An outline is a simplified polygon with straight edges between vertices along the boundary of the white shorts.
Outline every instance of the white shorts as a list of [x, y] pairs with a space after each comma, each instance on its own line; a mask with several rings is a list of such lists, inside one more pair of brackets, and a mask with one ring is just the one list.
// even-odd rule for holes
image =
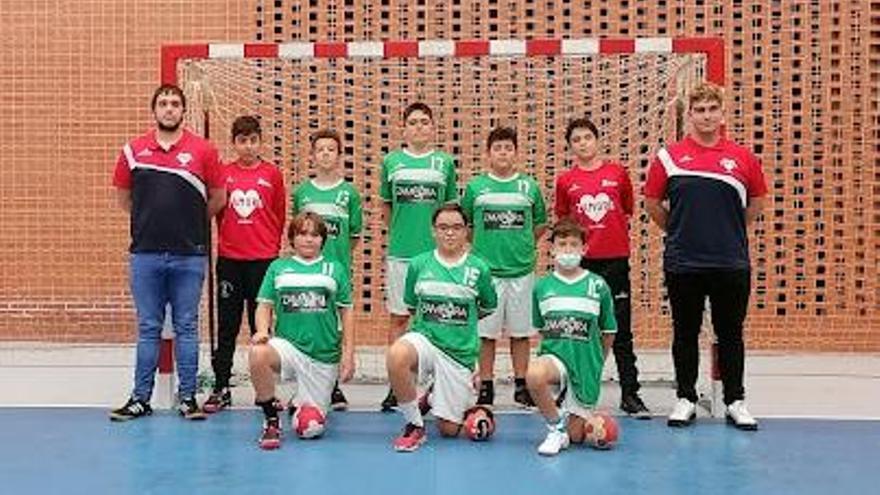
[[282, 380], [296, 380], [296, 388], [291, 402], [298, 407], [304, 404], [311, 404], [321, 409], [325, 416], [329, 408], [333, 389], [338, 377], [338, 365], [320, 362], [315, 360], [296, 348], [292, 343], [285, 339], [276, 337], [269, 340], [268, 344], [278, 353], [280, 360], [280, 371]]
[[586, 420], [592, 417], [594, 407], [583, 404], [577, 400], [572, 385], [569, 381], [566, 366], [559, 358], [551, 354], [540, 355], [538, 359], [548, 359], [557, 369], [560, 379], [559, 383], [556, 387], [554, 393], [556, 397], [565, 389], [567, 390], [561, 406], [567, 412]]
[[393, 315], [409, 316], [409, 309], [404, 302], [404, 295], [406, 278], [409, 262], [404, 260], [398, 260], [386, 259], [386, 309]]
[[478, 328], [480, 337], [496, 340], [502, 336], [502, 331], [506, 329], [510, 337], [525, 338], [536, 335], [537, 331], [532, 325], [532, 291], [534, 284], [534, 274], [531, 273], [522, 277], [512, 278], [503, 278], [493, 277], [493, 284], [498, 296], [498, 306], [494, 312], [479, 321]]
[[400, 337], [415, 348], [418, 355], [418, 384], [425, 385], [432, 382], [433, 377], [432, 412], [435, 417], [459, 424], [463, 423], [465, 411], [474, 405], [475, 401], [472, 380], [472, 373], [469, 369], [455, 361], [434, 345], [424, 335], [414, 332], [409, 332]]

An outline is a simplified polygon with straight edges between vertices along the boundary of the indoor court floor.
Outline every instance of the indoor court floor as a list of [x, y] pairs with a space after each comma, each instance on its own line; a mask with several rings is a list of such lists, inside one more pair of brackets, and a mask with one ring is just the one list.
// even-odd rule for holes
[[0, 408], [0, 477], [4, 493], [96, 493], [183, 494], [236, 493], [336, 494], [381, 493], [419, 494], [520, 493], [671, 494], [702, 493], [781, 494], [876, 493], [880, 474], [880, 420], [764, 419], [758, 432], [740, 432], [716, 419], [702, 418], [689, 429], [669, 429], [661, 417], [649, 422], [620, 417], [621, 440], [614, 450], [600, 451], [575, 445], [555, 458], [540, 457], [535, 450], [545, 431], [537, 415], [512, 412], [498, 415], [498, 430], [489, 442], [477, 443], [462, 439], [441, 439], [429, 424], [429, 441], [416, 453], [395, 453], [390, 444], [403, 423], [400, 415], [371, 412], [331, 413], [325, 437], [317, 440], [300, 440], [287, 433], [280, 451], [261, 451], [255, 442], [262, 420], [256, 409], [235, 409], [215, 415], [205, 422], [190, 423], [167, 411], [158, 411], [153, 417], [121, 424], [108, 422], [106, 408], [21, 408]]

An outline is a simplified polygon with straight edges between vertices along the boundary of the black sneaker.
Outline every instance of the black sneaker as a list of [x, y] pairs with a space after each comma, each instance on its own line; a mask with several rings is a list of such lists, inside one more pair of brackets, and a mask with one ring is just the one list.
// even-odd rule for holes
[[331, 395], [331, 409], [335, 411], [345, 411], [348, 407], [348, 403], [347, 399], [337, 384], [334, 388]]
[[194, 397], [182, 398], [178, 405], [178, 411], [183, 418], [189, 420], [205, 420], [207, 416], [204, 411], [202, 411]]
[[148, 416], [152, 414], [151, 406], [147, 403], [132, 397], [123, 406], [111, 411], [109, 415], [110, 420], [120, 422], [139, 418], [144, 416]]
[[527, 408], [532, 408], [536, 406], [531, 396], [526, 387], [517, 387], [514, 393], [513, 399], [516, 404], [522, 407]]
[[481, 384], [476, 403], [476, 405], [492, 406], [494, 402], [494, 383], [487, 381], [485, 382], [481, 382]]
[[390, 388], [388, 394], [381, 404], [381, 412], [391, 412], [398, 406], [398, 402], [396, 397], [394, 393]]
[[648, 420], [651, 419], [651, 413], [642, 400], [637, 394], [627, 394], [622, 396], [620, 405], [620, 409], [627, 414], [638, 419]]
[[203, 405], [204, 413], [213, 414], [231, 406], [231, 391], [227, 388], [223, 388], [225, 389], [213, 391]]

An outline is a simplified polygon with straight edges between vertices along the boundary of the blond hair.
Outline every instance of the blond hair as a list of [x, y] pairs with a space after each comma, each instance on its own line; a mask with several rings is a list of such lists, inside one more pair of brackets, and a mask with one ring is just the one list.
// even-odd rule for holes
[[707, 101], [712, 102], [712, 101], [716, 102], [721, 106], [723, 106], [723, 89], [719, 86], [713, 83], [703, 82], [692, 88], [688, 95], [688, 109], [692, 108], [695, 103]]

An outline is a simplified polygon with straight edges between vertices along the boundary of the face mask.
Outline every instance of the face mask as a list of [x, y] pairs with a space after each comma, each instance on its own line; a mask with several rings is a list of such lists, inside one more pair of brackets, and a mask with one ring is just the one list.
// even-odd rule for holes
[[578, 253], [557, 253], [555, 256], [555, 261], [560, 267], [565, 268], [573, 268], [580, 265], [581, 257]]

